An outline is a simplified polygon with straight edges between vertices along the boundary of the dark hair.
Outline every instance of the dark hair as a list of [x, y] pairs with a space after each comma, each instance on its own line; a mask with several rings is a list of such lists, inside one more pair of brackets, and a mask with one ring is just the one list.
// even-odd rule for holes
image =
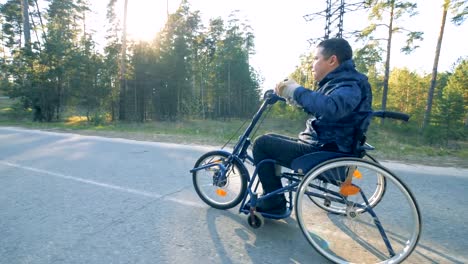
[[327, 39], [319, 43], [317, 47], [322, 47], [322, 55], [326, 58], [328, 58], [333, 55], [337, 55], [336, 56], [340, 64], [345, 61], [351, 59], [353, 54], [352, 49], [348, 42], [345, 39], [341, 38], [330, 38], [332, 39]]

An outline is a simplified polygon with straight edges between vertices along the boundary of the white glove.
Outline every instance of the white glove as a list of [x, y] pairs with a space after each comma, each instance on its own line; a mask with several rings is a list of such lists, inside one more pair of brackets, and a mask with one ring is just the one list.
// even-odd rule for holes
[[286, 99], [289, 103], [293, 105], [297, 105], [297, 102], [295, 102], [294, 97], [294, 91], [300, 86], [294, 79], [290, 78], [286, 78], [281, 82], [276, 85], [275, 89], [275, 93], [280, 96]]

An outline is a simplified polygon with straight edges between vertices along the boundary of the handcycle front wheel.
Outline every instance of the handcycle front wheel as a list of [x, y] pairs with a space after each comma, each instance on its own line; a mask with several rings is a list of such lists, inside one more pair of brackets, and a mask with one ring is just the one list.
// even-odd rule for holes
[[[308, 242], [323, 256], [336, 263], [400, 263], [408, 257], [416, 246], [420, 236], [421, 228], [421, 221], [419, 208], [410, 190], [391, 172], [379, 164], [361, 159], [355, 158], [339, 158], [322, 163], [306, 174], [298, 189], [295, 206], [297, 218], [300, 228]], [[357, 168], [362, 175], [361, 179], [348, 182], [334, 182], [337, 186], [346, 187], [351, 185], [357, 192], [347, 195], [343, 195], [338, 192], [330, 191], [327, 195], [334, 203], [341, 203], [346, 210], [344, 214], [337, 214], [324, 210], [311, 200], [309, 196], [324, 197], [324, 190], [313, 182], [319, 177], [326, 181], [322, 176], [328, 171], [350, 167]], [[385, 195], [375, 207], [371, 205], [368, 198], [374, 191], [365, 180], [369, 178], [371, 186], [376, 177], [384, 177], [386, 184], [386, 190]]]
[[[244, 165], [237, 159], [229, 159], [230, 154], [224, 151], [211, 151], [201, 156], [196, 162], [194, 168], [198, 168], [203, 166], [207, 166], [206, 168], [194, 171], [192, 175], [193, 184], [196, 191], [200, 198], [207, 204], [214, 208], [221, 209], [228, 209], [236, 206], [241, 202], [246, 192], [247, 186], [248, 172]], [[220, 164], [225, 168], [225, 174], [223, 175]]]
[[[309, 196], [309, 199], [322, 209], [333, 213], [345, 215], [346, 213], [346, 206], [341, 203], [334, 202], [327, 196], [327, 192], [339, 192], [340, 187], [335, 184], [323, 180], [318, 176], [313, 182], [317, 185], [324, 189], [323, 193], [323, 197]], [[370, 205], [374, 208], [380, 201], [385, 194], [386, 182], [385, 178], [381, 175], [376, 175], [370, 179], [363, 179], [367, 181], [366, 188], [372, 193], [367, 197]], [[373, 156], [367, 155], [363, 159], [368, 160], [377, 163], [379, 162], [372, 157]], [[363, 176], [357, 168], [354, 174], [358, 175], [360, 176], [354, 178], [362, 179]], [[357, 208], [358, 212], [362, 210], [361, 208]]]

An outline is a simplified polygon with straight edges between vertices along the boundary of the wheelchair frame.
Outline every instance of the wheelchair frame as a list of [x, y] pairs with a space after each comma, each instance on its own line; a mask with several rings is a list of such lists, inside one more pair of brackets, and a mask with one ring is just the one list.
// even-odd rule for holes
[[[365, 142], [365, 136], [358, 147], [358, 153], [350, 154], [331, 152], [319, 152], [322, 158], [317, 160], [317, 156], [313, 159], [307, 158], [293, 162], [293, 172], [282, 172], [280, 177], [289, 182], [284, 187], [259, 197], [257, 192], [259, 185], [257, 178], [258, 168], [266, 163], [276, 164], [275, 160], [270, 159], [261, 161], [256, 167], [251, 177], [245, 166], [245, 162], [253, 164], [253, 159], [247, 152], [251, 142], [249, 137], [260, 118], [268, 106], [284, 99], [276, 95], [270, 90], [265, 93], [263, 102], [258, 111], [253, 117], [251, 122], [234, 147], [232, 152], [221, 150], [209, 152], [202, 156], [190, 171], [193, 175], [193, 182], [197, 193], [204, 202], [213, 207], [220, 209], [228, 209], [240, 204], [239, 213], [248, 214], [247, 222], [253, 228], [258, 228], [262, 226], [265, 218], [274, 219], [281, 219], [289, 217], [292, 213], [294, 205], [296, 205], [296, 213], [300, 227], [308, 240], [324, 257], [341, 264], [341, 260], [330, 255], [312, 242], [306, 233], [300, 218], [301, 213], [297, 208], [301, 203], [300, 196], [296, 196], [296, 201], [293, 205], [293, 193], [303, 192], [318, 206], [331, 213], [346, 214], [350, 212], [329, 210], [328, 207], [331, 202], [347, 205], [349, 202], [346, 197], [336, 191], [311, 183], [315, 179], [320, 179], [320, 175], [315, 172], [327, 166], [342, 163], [349, 164], [345, 177], [350, 178], [353, 171], [353, 163], [367, 166], [387, 174], [396, 179], [397, 183], [405, 190], [415, 209], [414, 217], [416, 217], [415, 232], [411, 238], [411, 243], [400, 258], [396, 258], [397, 262], [404, 261], [415, 247], [418, 241], [421, 227], [421, 220], [418, 206], [411, 192], [398, 178], [380, 164], [365, 151], [375, 149]], [[235, 200], [225, 204], [218, 204], [214, 201], [208, 199], [199, 188], [196, 176], [197, 172], [203, 170], [216, 170], [213, 180], [213, 186], [223, 187], [227, 182], [227, 173], [234, 165], [240, 170], [242, 187], [239, 195]], [[370, 197], [375, 200], [369, 200], [361, 189], [360, 193], [365, 204], [352, 204], [358, 207], [359, 213], [369, 213], [372, 217], [377, 228], [387, 248], [389, 256], [393, 258], [397, 255], [391, 245], [384, 228], [381, 223], [373, 208], [380, 200], [385, 193], [386, 183], [384, 178], [380, 192], [376, 197]], [[288, 206], [284, 214], [273, 214], [256, 211], [256, 205], [258, 201], [269, 198], [278, 194], [287, 194]], [[406, 121], [410, 118], [405, 114], [386, 111], [377, 111], [369, 114], [369, 122], [371, 117], [392, 118]], [[223, 157], [205, 164], [200, 164], [204, 159], [211, 156]], [[317, 204], [310, 196], [325, 200], [323, 205]], [[325, 193], [323, 194], [306, 191], [310, 187]], [[250, 207], [246, 207], [247, 197], [250, 197]], [[369, 161], [362, 160], [364, 156], [368, 157]]]

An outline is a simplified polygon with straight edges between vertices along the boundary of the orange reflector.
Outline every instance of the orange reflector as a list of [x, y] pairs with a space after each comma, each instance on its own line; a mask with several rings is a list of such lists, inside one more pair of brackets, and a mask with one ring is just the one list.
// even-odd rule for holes
[[225, 190], [221, 189], [217, 189], [216, 191], [216, 195], [217, 193], [218, 195], [223, 197], [227, 195], [227, 192]]
[[350, 184], [343, 184], [340, 189], [340, 194], [345, 195], [343, 196], [348, 196], [357, 194], [360, 190], [360, 188]]
[[353, 176], [359, 179], [363, 178], [362, 177], [362, 175], [359, 170], [356, 169], [355, 171], [354, 169]]

